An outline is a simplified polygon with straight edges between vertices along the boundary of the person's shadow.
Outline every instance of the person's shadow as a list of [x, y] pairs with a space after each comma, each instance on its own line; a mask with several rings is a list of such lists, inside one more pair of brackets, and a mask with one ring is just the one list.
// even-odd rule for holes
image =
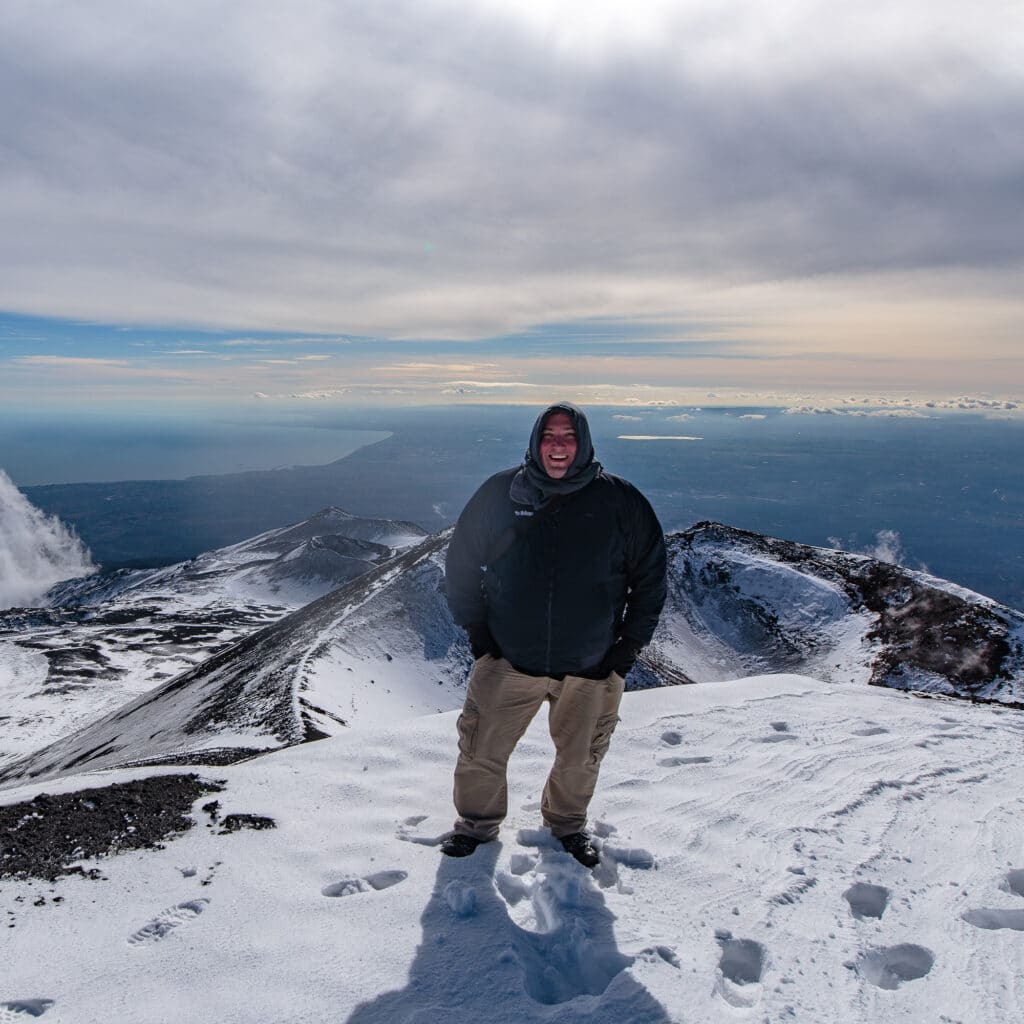
[[663, 1006], [625, 970], [633, 961], [616, 948], [612, 915], [588, 873], [563, 852], [552, 849], [529, 850], [512, 857], [512, 872], [494, 872], [501, 845], [496, 842], [481, 846], [468, 859], [441, 857], [434, 888], [420, 920], [424, 931], [404, 989], [385, 993], [356, 1007], [346, 1024], [483, 1024], [493, 1020], [542, 1021], [546, 1024], [672, 1024]]

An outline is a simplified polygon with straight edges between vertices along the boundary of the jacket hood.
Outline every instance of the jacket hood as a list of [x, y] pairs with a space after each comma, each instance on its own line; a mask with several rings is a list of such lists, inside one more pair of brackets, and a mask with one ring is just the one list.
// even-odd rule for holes
[[537, 417], [531, 433], [527, 455], [527, 462], [532, 461], [538, 467], [542, 467], [539, 444], [546, 421], [555, 413], [563, 413], [569, 416], [575, 430], [577, 442], [576, 454], [566, 474], [565, 479], [571, 478], [592, 463], [595, 455], [588, 421], [584, 412], [570, 402], [559, 402], [548, 407]]

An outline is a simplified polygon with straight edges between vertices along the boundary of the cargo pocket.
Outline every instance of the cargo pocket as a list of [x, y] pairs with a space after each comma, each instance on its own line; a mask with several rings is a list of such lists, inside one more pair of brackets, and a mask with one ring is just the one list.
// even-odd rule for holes
[[479, 711], [476, 705], [467, 704], [457, 720], [458, 738], [458, 747], [461, 754], [468, 759], [472, 759], [475, 755], [476, 742], [479, 723]]
[[596, 767], [600, 764], [608, 750], [612, 736], [619, 721], [619, 717], [615, 712], [601, 717], [597, 723], [591, 740], [590, 751], [590, 764]]

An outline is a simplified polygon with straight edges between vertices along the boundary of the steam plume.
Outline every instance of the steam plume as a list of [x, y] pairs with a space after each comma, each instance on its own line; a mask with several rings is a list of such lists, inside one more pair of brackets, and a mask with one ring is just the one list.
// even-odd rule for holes
[[60, 522], [56, 516], [48, 516], [30, 503], [17, 488], [4, 471], [0, 468], [0, 608], [32, 606], [41, 603], [49, 588], [60, 581], [96, 572], [88, 551], [77, 536]]
[[875, 543], [862, 547], [855, 547], [855, 538], [851, 536], [849, 540], [844, 543], [841, 538], [832, 536], [828, 538], [829, 544], [834, 548], [867, 555], [881, 561], [910, 568], [906, 552], [903, 547], [900, 535], [895, 529], [882, 529], [876, 532]]

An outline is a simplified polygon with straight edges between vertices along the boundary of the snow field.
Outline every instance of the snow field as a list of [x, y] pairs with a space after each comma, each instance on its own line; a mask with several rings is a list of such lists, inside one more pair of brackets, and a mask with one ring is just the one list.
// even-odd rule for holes
[[[129, 853], [99, 863], [107, 879], [0, 884], [4, 952], [0, 1006], [46, 1000], [43, 1021], [158, 1022], [436, 1021], [563, 1022], [888, 1021], [1005, 1022], [1019, 1018], [1024, 999], [1024, 933], [1013, 924], [1024, 907], [1024, 853], [1020, 841], [1023, 723], [1018, 712], [778, 675], [628, 694], [591, 810], [604, 861], [592, 874], [574, 863], [539, 825], [539, 800], [552, 751], [542, 711], [519, 746], [510, 769], [510, 813], [499, 841], [460, 861], [440, 857], [435, 844], [450, 826], [455, 713], [372, 727], [202, 774], [227, 781], [217, 814], [247, 813], [275, 818], [277, 829], [223, 834], [199, 800], [194, 830], [160, 850]], [[152, 770], [103, 773], [2, 792], [3, 802], [148, 774]]]

